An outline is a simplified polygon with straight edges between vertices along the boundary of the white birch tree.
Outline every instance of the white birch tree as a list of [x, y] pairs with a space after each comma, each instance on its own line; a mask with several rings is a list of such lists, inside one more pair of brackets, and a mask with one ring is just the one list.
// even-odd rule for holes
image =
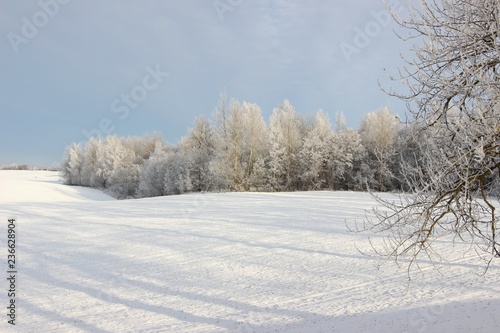
[[260, 190], [266, 182], [264, 169], [269, 153], [269, 138], [268, 127], [263, 118], [261, 108], [255, 104], [244, 102], [242, 106], [242, 121], [243, 125], [242, 132], [242, 142], [241, 155], [243, 170], [242, 185], [244, 190]]

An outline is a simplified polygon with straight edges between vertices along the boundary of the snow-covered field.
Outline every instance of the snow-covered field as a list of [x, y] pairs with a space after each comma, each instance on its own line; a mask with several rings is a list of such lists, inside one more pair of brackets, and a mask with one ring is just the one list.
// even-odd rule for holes
[[364, 219], [364, 210], [375, 204], [369, 194], [344, 192], [191, 194], [179, 196], [117, 201], [96, 190], [61, 185], [57, 173], [32, 171], [0, 171], [0, 201], [2, 270], [7, 274], [7, 219], [16, 218], [17, 273], [16, 288], [16, 327], [7, 324], [8, 280], [0, 282], [1, 332], [500, 332], [500, 267], [496, 263], [485, 276], [481, 276], [483, 264], [472, 255], [462, 256], [460, 247], [454, 248], [444, 240], [441, 245], [452, 259], [440, 265], [442, 275], [424, 265], [423, 273], [409, 287], [405, 269], [359, 253], [370, 249], [366, 234], [348, 233], [345, 222]]

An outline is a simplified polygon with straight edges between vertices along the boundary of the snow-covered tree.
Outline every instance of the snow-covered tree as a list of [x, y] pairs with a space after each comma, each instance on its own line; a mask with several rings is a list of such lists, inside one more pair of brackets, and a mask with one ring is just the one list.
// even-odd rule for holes
[[189, 171], [191, 179], [192, 190], [197, 192], [204, 191], [209, 191], [215, 188], [215, 181], [210, 169], [210, 166], [215, 156], [216, 146], [216, 135], [212, 126], [204, 116], [196, 118], [193, 128], [190, 129], [186, 137], [181, 142], [181, 148], [183, 153], [189, 161], [191, 168]]
[[367, 114], [362, 121], [360, 128], [360, 132], [363, 144], [372, 155], [376, 164], [378, 183], [378, 190], [382, 191], [386, 189], [389, 181], [392, 176], [390, 169], [390, 164], [394, 159], [395, 153], [394, 149], [398, 133], [399, 119], [390, 111], [388, 107], [385, 107], [376, 111]]
[[126, 138], [124, 144], [130, 149], [134, 151], [137, 158], [136, 163], [141, 164], [145, 161], [149, 159], [159, 144], [160, 146], [167, 146], [162, 136], [159, 132], [153, 132], [142, 137], [130, 137]]
[[133, 196], [137, 189], [139, 179], [138, 170], [138, 166], [135, 162], [136, 158], [135, 152], [124, 145], [125, 139], [121, 139], [116, 136], [107, 136], [102, 145], [103, 152], [99, 160], [99, 164], [102, 169], [102, 173], [105, 180], [105, 186], [112, 195], [118, 198], [125, 198]]
[[262, 116], [261, 108], [255, 104], [244, 102], [242, 105], [242, 124], [241, 161], [243, 168], [242, 186], [246, 190], [259, 190], [266, 181], [260, 177], [265, 177], [264, 167], [269, 155], [269, 137], [267, 125]]
[[268, 167], [268, 162], [269, 158], [267, 152], [264, 156], [260, 156], [256, 158], [253, 164], [252, 171], [248, 178], [247, 182], [249, 187], [248, 190], [251, 191], [269, 191], [273, 189], [269, 186]]
[[168, 156], [166, 147], [161, 141], [157, 141], [154, 151], [144, 163], [141, 168], [139, 174], [139, 180], [137, 196], [140, 197], [150, 197], [166, 195], [164, 183], [165, 175], [168, 168]]
[[361, 137], [359, 133], [353, 129], [347, 127], [345, 123], [345, 119], [341, 113], [336, 119], [336, 130], [333, 134], [331, 139], [330, 166], [332, 174], [330, 182], [333, 189], [356, 190], [366, 190], [367, 186], [373, 185], [373, 171], [366, 163], [366, 151], [362, 143]]
[[345, 116], [342, 112], [337, 112], [335, 118], [335, 132], [339, 133], [342, 132], [346, 131], [348, 129], [347, 122]]
[[212, 171], [220, 181], [218, 182], [223, 182], [228, 189], [235, 190], [243, 190], [244, 167], [242, 165], [242, 151], [244, 142], [243, 135], [243, 109], [241, 103], [234, 99], [230, 102], [229, 107], [224, 106], [219, 108], [216, 114], [217, 152], [217, 158], [212, 165]]
[[66, 149], [62, 167], [61, 168], [61, 175], [65, 182], [65, 184], [72, 185], [82, 185], [82, 170], [84, 163], [84, 152], [82, 148], [79, 144], [74, 143], [69, 146]]
[[331, 188], [332, 184], [333, 172], [332, 167], [333, 133], [328, 115], [324, 111], [320, 110], [316, 116], [314, 127], [306, 134], [300, 153], [300, 161], [302, 165], [301, 172], [301, 178], [306, 189], [311, 189], [315, 190], [327, 188]]
[[302, 144], [301, 120], [293, 107], [287, 99], [281, 104], [274, 109], [270, 119], [269, 127], [271, 144], [270, 155], [270, 182], [272, 187], [276, 190], [293, 190], [298, 188], [299, 184], [299, 154]]
[[230, 103], [229, 107], [220, 107], [216, 115], [217, 141], [216, 159], [212, 164], [212, 172], [220, 179], [224, 179], [227, 187], [233, 190], [248, 190], [257, 186], [255, 177], [253, 175], [255, 163], [260, 158], [265, 161], [267, 158], [269, 141], [268, 140], [267, 126], [263, 118], [261, 109], [255, 104], [245, 102], [241, 103], [233, 99]]
[[383, 202], [390, 212], [380, 212], [379, 218], [371, 226], [376, 230], [391, 230], [387, 253], [397, 258], [409, 254], [413, 263], [422, 253], [432, 258], [443, 253], [434, 248], [434, 239], [447, 235], [453, 235], [455, 240], [466, 240], [489, 262], [493, 257], [500, 257], [500, 249], [498, 224], [499, 218], [496, 209], [498, 198], [487, 196], [488, 190], [498, 184], [500, 165], [500, 0], [442, 0], [438, 2], [419, 2], [419, 7], [410, 8], [410, 17], [404, 20], [394, 15], [399, 24], [408, 30], [411, 38], [417, 38], [423, 43], [415, 48], [415, 58], [409, 61], [409, 67], [401, 71], [409, 92], [398, 96], [410, 102], [410, 117], [414, 131], [413, 137], [426, 140], [419, 142], [420, 151], [415, 162], [402, 169], [412, 194], [400, 202]]
[[180, 194], [192, 191], [193, 187], [192, 186], [191, 176], [189, 172], [191, 168], [190, 162], [181, 152], [179, 148], [174, 150], [170, 150], [167, 155], [167, 167], [166, 172], [164, 178], [164, 191], [167, 195]]
[[101, 158], [103, 151], [103, 144], [102, 139], [90, 138], [85, 146], [84, 151], [84, 162], [82, 168], [81, 175], [82, 179], [81, 184], [83, 186], [87, 186], [97, 188], [104, 188], [105, 184], [105, 180], [103, 176], [102, 168], [99, 168], [99, 162]]

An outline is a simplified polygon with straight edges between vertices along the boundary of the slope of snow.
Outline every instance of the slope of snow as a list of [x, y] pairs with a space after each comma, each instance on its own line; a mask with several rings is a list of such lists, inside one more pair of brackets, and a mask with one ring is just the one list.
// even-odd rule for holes
[[[423, 262], [423, 273], [408, 286], [405, 268], [398, 269], [394, 264], [360, 254], [371, 249], [366, 235], [347, 232], [346, 221], [363, 220], [366, 210], [376, 203], [366, 193], [332, 192], [195, 194], [156, 198], [117, 201], [93, 189], [64, 186], [59, 182], [57, 173], [28, 171], [0, 171], [0, 217], [4, 226], [0, 232], [4, 256], [2, 269], [7, 272], [6, 253], [7, 218], [16, 218], [18, 264], [17, 325], [13, 329], [3, 314], [0, 318], [0, 332], [17, 332], [500, 332], [500, 288], [498, 263], [492, 266], [488, 274], [480, 276], [484, 264], [472, 255], [462, 256], [463, 248], [444, 241], [439, 245], [449, 253], [449, 261], [440, 265], [442, 276]], [[5, 292], [1, 292], [0, 304], [6, 314], [7, 298]], [[5, 278], [1, 289], [8, 290]]]
[[81, 202], [89, 200], [93, 201], [114, 200], [113, 198], [96, 189], [82, 187], [62, 186], [60, 178], [57, 172], [43, 171], [28, 171], [6, 170], [1, 170], [0, 175], [1, 186], [0, 189], [0, 202], [5, 203], [40, 202], [44, 203], [53, 202]]

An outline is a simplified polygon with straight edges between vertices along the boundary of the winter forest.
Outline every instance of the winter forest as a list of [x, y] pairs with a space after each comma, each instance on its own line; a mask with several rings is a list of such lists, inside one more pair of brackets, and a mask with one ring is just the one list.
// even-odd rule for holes
[[159, 133], [154, 133], [141, 137], [120, 138], [115, 135], [102, 138], [91, 138], [85, 145], [74, 143], [67, 147], [61, 173], [66, 184], [100, 188], [117, 198], [137, 198], [180, 194], [188, 192], [234, 191], [355, 190], [366, 190], [389, 191], [402, 189], [403, 185], [399, 176], [405, 131], [397, 116], [386, 107], [367, 114], [361, 122], [359, 131], [347, 127], [343, 114], [337, 114], [333, 126], [327, 114], [321, 110], [314, 116], [301, 116], [287, 100], [275, 108], [267, 124], [264, 120], [261, 109], [258, 105], [233, 99], [227, 104], [225, 94], [221, 94], [219, 104], [210, 120], [200, 115], [186, 134], [176, 145], [166, 143]]

